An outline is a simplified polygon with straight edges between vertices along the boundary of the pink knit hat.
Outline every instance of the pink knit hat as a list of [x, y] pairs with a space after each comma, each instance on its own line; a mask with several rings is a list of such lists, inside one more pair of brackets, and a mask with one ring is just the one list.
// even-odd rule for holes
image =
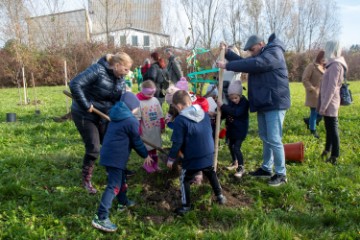
[[168, 89], [166, 91], [165, 100], [169, 105], [173, 103], [172, 102], [173, 96], [176, 91], [181, 90], [173, 85], [170, 85]]
[[189, 91], [188, 90], [188, 83], [186, 78], [185, 77], [181, 77], [179, 81], [176, 83], [176, 87], [180, 89], [181, 90]]

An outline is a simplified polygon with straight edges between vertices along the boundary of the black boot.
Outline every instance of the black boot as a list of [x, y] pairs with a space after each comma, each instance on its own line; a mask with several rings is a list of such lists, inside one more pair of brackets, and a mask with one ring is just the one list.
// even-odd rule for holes
[[330, 157], [325, 161], [330, 163], [332, 164], [335, 165], [337, 164], [337, 157], [332, 156]]
[[97, 191], [92, 185], [91, 181], [93, 170], [94, 170], [95, 160], [93, 157], [86, 155], [85, 154], [82, 170], [83, 186], [90, 194], [94, 194], [98, 192]]
[[327, 160], [329, 152], [329, 151], [324, 150], [321, 154], [320, 157], [321, 159], [325, 161], [326, 160]]
[[316, 138], [319, 139], [320, 138], [316, 130], [310, 130], [312, 135]]

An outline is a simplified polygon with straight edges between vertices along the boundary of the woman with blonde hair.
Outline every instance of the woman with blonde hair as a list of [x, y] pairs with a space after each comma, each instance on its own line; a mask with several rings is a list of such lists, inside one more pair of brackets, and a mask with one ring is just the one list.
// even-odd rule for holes
[[324, 118], [326, 133], [326, 141], [325, 148], [320, 157], [333, 164], [336, 164], [339, 156], [339, 148], [340, 142], [338, 130], [338, 112], [340, 105], [340, 89], [346, 72], [348, 68], [344, 59], [341, 55], [341, 48], [338, 41], [328, 41], [325, 46], [326, 69], [321, 83], [319, 100], [317, 110]]
[[91, 179], [94, 168], [95, 162], [99, 155], [101, 143], [108, 123], [92, 111], [95, 108], [106, 114], [115, 103], [120, 100], [121, 95], [125, 92], [126, 86], [124, 77], [127, 75], [133, 63], [133, 61], [129, 55], [123, 52], [113, 54], [108, 54], [104, 56], [96, 63], [90, 66], [71, 80], [69, 85], [73, 98], [71, 109], [72, 117], [85, 145], [85, 154], [83, 159], [82, 174], [83, 186], [89, 193], [94, 194], [98, 191], [92, 186]]

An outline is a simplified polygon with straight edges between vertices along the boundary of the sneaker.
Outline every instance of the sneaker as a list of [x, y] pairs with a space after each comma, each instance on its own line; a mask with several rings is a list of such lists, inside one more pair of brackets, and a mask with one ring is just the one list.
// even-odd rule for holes
[[235, 172], [234, 176], [239, 179], [242, 178], [245, 173], [245, 170], [243, 166], [239, 166], [236, 170], [236, 174]]
[[176, 213], [174, 214], [180, 215], [181, 215], [181, 216], [185, 214], [191, 210], [191, 207], [187, 207], [183, 206], [182, 207], [176, 208], [174, 212]]
[[117, 210], [121, 212], [125, 211], [127, 208], [131, 208], [135, 206], [136, 205], [135, 201], [129, 200], [128, 200], [126, 204], [118, 204]]
[[117, 230], [117, 226], [111, 222], [109, 218], [103, 219], [105, 220], [100, 220], [96, 214], [94, 218], [92, 221], [92, 226], [97, 229], [107, 232], [115, 232]]
[[238, 163], [236, 162], [234, 162], [229, 166], [225, 168], [230, 171], [234, 170], [238, 168]]
[[248, 173], [252, 176], [257, 177], [269, 178], [273, 175], [270, 172], [263, 170], [261, 167], [259, 168], [255, 171]]
[[223, 205], [227, 202], [227, 201], [226, 197], [222, 194], [220, 194], [220, 195], [216, 197], [216, 200], [218, 204]]
[[287, 183], [287, 179], [286, 176], [282, 175], [274, 174], [271, 178], [268, 183], [271, 186], [279, 186], [284, 184]]
[[130, 169], [125, 169], [125, 173], [126, 177], [131, 177], [135, 175], [135, 171], [129, 170]]

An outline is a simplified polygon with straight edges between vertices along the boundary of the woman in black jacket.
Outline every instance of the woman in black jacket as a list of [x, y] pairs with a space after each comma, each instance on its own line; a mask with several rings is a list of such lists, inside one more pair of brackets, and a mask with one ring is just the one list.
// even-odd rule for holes
[[151, 80], [155, 83], [156, 87], [156, 91], [154, 95], [155, 97], [159, 99], [160, 103], [164, 102], [165, 93], [164, 95], [163, 90], [165, 91], [168, 87], [169, 86], [167, 78], [166, 64], [163, 58], [161, 58], [157, 52], [153, 52], [151, 55], [151, 59], [152, 63], [151, 66], [144, 76], [144, 81], [147, 80]]
[[108, 54], [100, 59], [98, 62], [92, 65], [71, 80], [69, 86], [73, 96], [73, 100], [71, 109], [72, 117], [85, 145], [85, 152], [82, 169], [83, 185], [89, 193], [95, 194], [98, 191], [91, 185], [91, 179], [95, 161], [99, 155], [101, 143], [106, 130], [107, 123], [92, 111], [95, 108], [106, 114], [107, 114], [116, 101], [119, 101], [121, 96], [125, 91], [126, 87], [124, 77], [129, 71], [132, 65], [133, 61], [126, 53], [121, 52], [114, 54]]

